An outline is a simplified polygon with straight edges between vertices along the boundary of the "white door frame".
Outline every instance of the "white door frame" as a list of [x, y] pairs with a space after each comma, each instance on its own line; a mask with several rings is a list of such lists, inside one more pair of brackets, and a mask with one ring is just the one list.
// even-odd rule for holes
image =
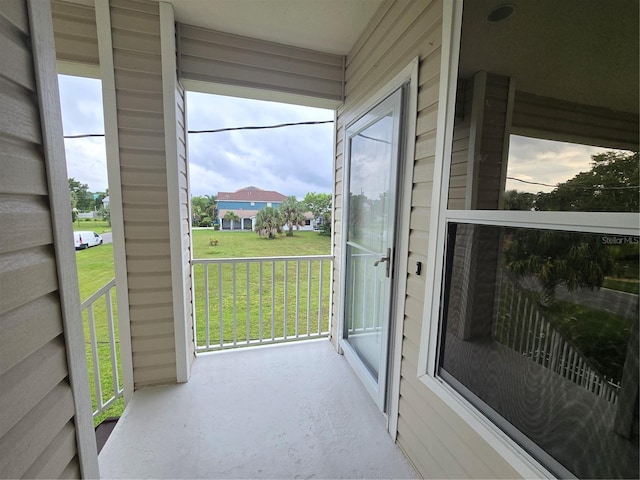
[[[407, 273], [408, 269], [407, 261], [409, 246], [409, 228], [415, 147], [415, 137], [417, 114], [417, 102], [419, 58], [416, 57], [392, 79], [348, 115], [354, 120], [362, 116], [399, 88], [407, 83], [404, 117], [404, 134], [401, 140], [401, 160], [403, 165], [398, 183], [396, 210], [396, 261], [392, 289], [396, 299], [391, 316], [391, 325], [388, 357], [387, 402], [386, 416], [388, 421], [388, 431], [395, 440], [397, 432], [398, 408], [400, 384], [400, 369], [402, 354], [402, 347]], [[341, 235], [341, 267], [346, 266], [346, 244], [347, 222], [343, 221]], [[344, 305], [339, 309], [338, 326], [338, 344], [340, 344], [345, 321]], [[342, 299], [346, 290], [346, 273], [344, 268], [340, 268], [339, 289]], [[347, 165], [342, 171], [343, 201], [347, 198]], [[347, 158], [348, 142], [344, 141], [344, 154], [343, 158]], [[362, 379], [366, 389], [371, 379]], [[344, 210], [342, 217], [346, 219]], [[345, 356], [350, 355], [344, 350]], [[362, 373], [356, 370], [356, 374]]]

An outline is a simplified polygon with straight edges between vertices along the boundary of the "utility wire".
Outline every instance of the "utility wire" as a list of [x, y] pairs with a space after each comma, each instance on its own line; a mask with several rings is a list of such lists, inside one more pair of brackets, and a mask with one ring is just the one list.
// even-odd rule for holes
[[[636, 189], [640, 188], [640, 186], [616, 186], [612, 187], [586, 186], [571, 186], [565, 184], [562, 188], [569, 188], [581, 190], [587, 189], [590, 190], [617, 190], [632, 189]], [[507, 176], [506, 178], [512, 180], [527, 184], [544, 186], [556, 188], [558, 185], [547, 184], [545, 183], [535, 182], [524, 180], [514, 177]]]
[[[332, 119], [327, 121], [311, 121], [287, 123], [273, 125], [259, 126], [230, 127], [226, 128], [201, 130], [188, 130], [188, 134], [218, 133], [227, 131], [246, 130], [252, 130], [271, 129], [303, 125], [318, 125], [322, 124], [333, 123]], [[65, 139], [72, 139], [96, 137], [104, 137], [106, 134], [91, 133], [93, 134], [67, 135], [64, 136]]]
[[[322, 124], [333, 123], [333, 119], [327, 121], [313, 121], [286, 123], [273, 125], [257, 126], [231, 127], [217, 129], [195, 130], [188, 130], [188, 134], [218, 133], [228, 131], [249, 130], [256, 130], [282, 128], [291, 126], [310, 125], [318, 125]], [[565, 188], [601, 190], [615, 190], [636, 189], [640, 187], [636, 186], [604, 187], [575, 187], [565, 185]], [[556, 188], [558, 185], [549, 184], [529, 181], [513, 177], [508, 176], [505, 178], [527, 184]], [[64, 139], [73, 139], [99, 137], [104, 137], [106, 134], [91, 133], [93, 134], [65, 135]], [[388, 141], [359, 134], [363, 137], [372, 140], [386, 143], [390, 143]]]
[[188, 133], [200, 134], [203, 133], [216, 133], [228, 131], [243, 130], [250, 130], [271, 129], [287, 127], [291, 126], [308, 125], [317, 125], [322, 124], [333, 123], [333, 120], [329, 120], [327, 121], [310, 121], [304, 122], [286, 123], [274, 125], [262, 126], [231, 127], [218, 129], [206, 130], [189, 130]]
[[106, 135], [104, 134], [93, 133], [91, 134], [86, 134], [70, 135], [66, 135], [65, 134], [64, 139], [77, 139], [82, 138], [99, 137], [103, 137]]

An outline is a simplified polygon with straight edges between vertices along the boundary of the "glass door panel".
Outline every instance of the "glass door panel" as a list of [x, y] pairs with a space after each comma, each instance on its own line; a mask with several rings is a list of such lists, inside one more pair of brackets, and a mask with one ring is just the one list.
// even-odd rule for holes
[[397, 171], [399, 160], [399, 142], [402, 96], [401, 88], [347, 128], [348, 152], [348, 171], [346, 251], [345, 311], [343, 339], [360, 364], [355, 368], [361, 368], [370, 379], [370, 390], [383, 411], [386, 390], [387, 362], [393, 262], [392, 254], [394, 250]]

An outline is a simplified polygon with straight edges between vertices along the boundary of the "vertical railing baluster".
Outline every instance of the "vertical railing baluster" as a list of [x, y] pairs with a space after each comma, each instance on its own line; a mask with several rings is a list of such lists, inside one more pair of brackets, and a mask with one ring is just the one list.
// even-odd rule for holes
[[300, 260], [296, 260], [296, 306], [295, 311], [296, 309], [295, 317], [296, 315], [295, 332], [295, 338], [299, 338], [299, 308], [300, 286]]
[[519, 344], [518, 353], [523, 353], [523, 347], [524, 349], [526, 344], [525, 340], [528, 340], [527, 316], [527, 310], [528, 300], [525, 296], [523, 307], [521, 326], [520, 342]]
[[571, 382], [575, 382], [576, 374], [576, 362], [577, 356], [575, 350], [571, 347], [569, 348], [570, 354], [569, 358], [570, 366], [570, 374], [569, 378]]
[[237, 347], [237, 303], [236, 280], [236, 264], [235, 261], [232, 265], [232, 299], [233, 305], [232, 303], [233, 323], [233, 345]]
[[272, 263], [272, 281], [271, 290], [272, 294], [271, 303], [271, 337], [272, 341], [275, 340], [275, 289], [276, 267], [275, 259]]
[[535, 362], [539, 364], [542, 364], [541, 358], [543, 346], [544, 338], [544, 319], [539, 318], [539, 312], [536, 312], [536, 324], [538, 324], [539, 319], [540, 321], [540, 330], [537, 336], [538, 340], [538, 345]]
[[[526, 326], [526, 341], [524, 345], [524, 352], [520, 352], [528, 356], [530, 340], [531, 338], [531, 327], [532, 319], [533, 305], [531, 305]], [[525, 317], [527, 313], [527, 308], [529, 305], [528, 299], [525, 299]], [[522, 350], [522, 343], [521, 348]]]
[[551, 329], [551, 325], [548, 321], [547, 323], [547, 328], [546, 332], [544, 336], [544, 350], [545, 366], [548, 367], [549, 365], [549, 361], [551, 360], [551, 356], [549, 352], [550, 348], [551, 336], [548, 331]]
[[561, 375], [566, 378], [568, 372], [567, 357], [567, 350], [568, 344], [565, 342], [563, 342], [562, 355], [561, 354], [560, 367]]
[[259, 324], [259, 342], [263, 342], [263, 295], [262, 291], [263, 273], [263, 263], [261, 260], [259, 263], [259, 316], [258, 320]]
[[251, 328], [250, 321], [250, 263], [246, 261], [246, 341], [249, 345], [251, 338], [250, 332]]
[[116, 345], [115, 330], [112, 307], [111, 289], [108, 289], [105, 295], [106, 305], [106, 319], [107, 321], [110, 344], [110, 355], [114, 395], [117, 395], [120, 390], [117, 366], [117, 358]]
[[99, 363], [98, 348], [94, 319], [93, 304], [91, 304], [87, 309], [91, 343], [94, 378], [94, 384], [96, 400], [98, 411], [102, 409], [104, 405], [102, 397], [102, 392]]
[[367, 322], [367, 315], [368, 295], [369, 288], [370, 274], [369, 270], [371, 270], [372, 264], [366, 261], [364, 264], [364, 282], [363, 280], [364, 287], [362, 295], [362, 302], [361, 306], [362, 318], [362, 329], [367, 330], [368, 323]]
[[318, 316], [318, 331], [317, 329], [318, 334], [322, 333], [322, 325], [321, 327], [322, 319], [322, 304], [323, 282], [323, 264], [324, 266], [323, 260], [320, 260], [319, 281], [319, 293]]
[[208, 264], [204, 264], [204, 284], [205, 306], [205, 344], [207, 349], [211, 348], [210, 347], [210, 314], [209, 310], [210, 306], [209, 299], [208, 268]]
[[284, 272], [283, 276], [284, 280], [284, 296], [283, 300], [284, 306], [283, 331], [283, 338], [286, 339], [287, 337], [287, 326], [288, 304], [288, 261], [284, 260]]
[[507, 319], [506, 326], [506, 338], [504, 335], [504, 327], [503, 330], [503, 340], [505, 345], [509, 345], [510, 332], [511, 326], [511, 321], [514, 315], [513, 306], [514, 301], [514, 297], [516, 293], [515, 285], [512, 285], [511, 296], [509, 304], [509, 315]]
[[371, 321], [370, 327], [375, 330], [379, 326], [376, 323], [376, 319], [378, 319], [379, 299], [379, 295], [380, 293], [378, 289], [379, 283], [379, 275], [380, 269], [374, 266], [373, 269], [374, 273], [373, 288], [373, 294], [371, 297], [373, 301], [369, 302], [373, 304], [373, 310], [370, 317]]
[[311, 332], [310, 331], [310, 322], [311, 300], [311, 296], [312, 288], [311, 290], [312, 278], [312, 262], [310, 259], [308, 262], [308, 269], [307, 282], [308, 280], [307, 289], [307, 336], [310, 336]]
[[224, 330], [223, 307], [223, 293], [222, 270], [222, 264], [218, 264], [218, 296], [219, 318], [219, 324], [220, 340], [219, 338], [220, 347], [223, 347], [224, 343]]

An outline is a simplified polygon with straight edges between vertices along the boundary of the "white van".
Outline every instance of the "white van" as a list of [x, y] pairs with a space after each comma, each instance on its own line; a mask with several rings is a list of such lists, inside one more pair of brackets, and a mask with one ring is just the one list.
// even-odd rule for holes
[[76, 250], [88, 248], [94, 246], [100, 245], [104, 242], [101, 236], [95, 232], [91, 231], [74, 231], [74, 244]]

